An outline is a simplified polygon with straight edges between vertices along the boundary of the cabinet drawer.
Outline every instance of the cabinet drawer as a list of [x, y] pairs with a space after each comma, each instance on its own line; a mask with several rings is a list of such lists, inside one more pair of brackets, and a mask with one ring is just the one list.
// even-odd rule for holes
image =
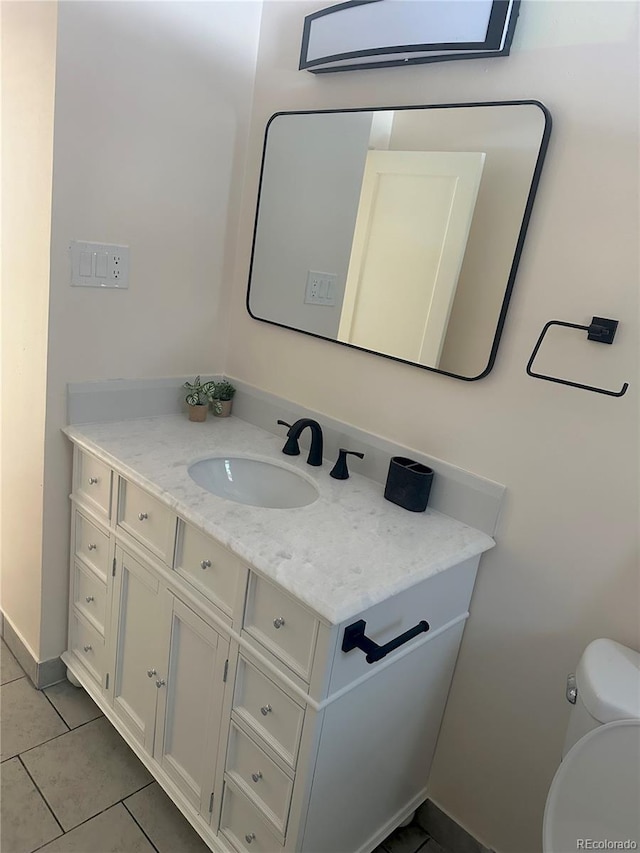
[[271, 584], [251, 573], [244, 623], [246, 632], [267, 648], [293, 671], [309, 683], [318, 629], [318, 620], [308, 611], [288, 595]]
[[75, 472], [74, 492], [86, 501], [94, 509], [100, 512], [108, 519], [110, 515], [110, 511], [112, 488], [112, 471], [107, 465], [84, 451], [78, 450], [74, 468]]
[[238, 668], [233, 706], [235, 714], [240, 718], [258, 735], [291, 767], [295, 768], [305, 710], [278, 686], [242, 657], [240, 657]]
[[230, 734], [226, 768], [227, 774], [245, 794], [265, 811], [278, 831], [284, 836], [286, 829], [293, 784], [291, 779], [243, 732], [232, 723]]
[[242, 562], [224, 547], [208, 536], [180, 520], [176, 553], [175, 570], [222, 610], [226, 615], [232, 616], [240, 585], [245, 586], [247, 569]]
[[109, 553], [109, 536], [103, 532], [80, 511], [75, 510], [75, 555], [79, 557], [92, 568], [106, 581], [108, 571]]
[[70, 617], [70, 640], [71, 650], [81, 661], [98, 684], [102, 685], [102, 679], [104, 671], [105, 651], [105, 645], [103, 637], [88, 623], [81, 618], [75, 610]]
[[237, 849], [249, 853], [277, 853], [282, 850], [282, 844], [264, 816], [259, 811], [243, 794], [227, 782], [224, 789], [220, 830]]
[[169, 508], [143, 490], [121, 478], [120, 482], [119, 511], [118, 518], [120, 526], [132, 535], [158, 557], [168, 565], [172, 564], [176, 517]]
[[92, 625], [99, 632], [104, 635], [106, 608], [106, 584], [76, 561], [74, 567], [73, 592], [74, 606]]

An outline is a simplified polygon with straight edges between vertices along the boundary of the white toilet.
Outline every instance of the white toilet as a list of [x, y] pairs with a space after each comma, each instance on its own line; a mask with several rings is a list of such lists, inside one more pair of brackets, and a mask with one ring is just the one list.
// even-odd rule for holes
[[543, 827], [543, 853], [568, 853], [582, 849], [640, 849], [640, 654], [611, 640], [598, 638], [587, 646], [578, 665], [575, 676], [568, 676], [567, 697], [573, 703], [560, 766], [552, 782], [546, 804]]

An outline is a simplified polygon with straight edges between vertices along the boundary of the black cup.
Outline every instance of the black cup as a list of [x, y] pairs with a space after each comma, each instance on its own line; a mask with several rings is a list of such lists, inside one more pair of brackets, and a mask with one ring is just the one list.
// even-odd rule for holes
[[384, 495], [386, 499], [408, 510], [415, 512], [423, 512], [427, 506], [434, 473], [432, 469], [413, 460], [402, 457], [391, 457]]

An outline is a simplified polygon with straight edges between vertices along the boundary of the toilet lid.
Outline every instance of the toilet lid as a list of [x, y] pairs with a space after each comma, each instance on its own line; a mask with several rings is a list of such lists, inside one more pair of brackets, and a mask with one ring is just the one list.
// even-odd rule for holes
[[544, 815], [543, 834], [543, 850], [547, 853], [567, 853], [582, 849], [640, 849], [640, 720], [624, 720], [605, 724], [591, 731], [578, 741], [565, 756], [551, 784]]

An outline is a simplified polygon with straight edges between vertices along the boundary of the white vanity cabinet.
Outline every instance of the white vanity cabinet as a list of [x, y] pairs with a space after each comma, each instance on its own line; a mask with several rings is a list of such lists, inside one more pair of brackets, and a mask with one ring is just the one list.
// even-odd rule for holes
[[117, 546], [113, 592], [112, 651], [107, 696], [115, 714], [128, 731], [158, 764], [199, 814], [209, 815], [214, 791], [214, 782], [229, 645], [229, 640], [166, 589], [156, 574], [124, 549]]
[[[170, 505], [76, 445], [74, 460], [69, 646], [62, 659], [213, 850], [228, 853], [369, 853], [425, 799], [428, 775], [480, 557], [469, 558], [335, 625], [171, 509]], [[363, 619], [367, 638], [382, 646], [426, 619], [429, 628], [371, 665], [360, 648], [342, 651], [345, 628]]]

